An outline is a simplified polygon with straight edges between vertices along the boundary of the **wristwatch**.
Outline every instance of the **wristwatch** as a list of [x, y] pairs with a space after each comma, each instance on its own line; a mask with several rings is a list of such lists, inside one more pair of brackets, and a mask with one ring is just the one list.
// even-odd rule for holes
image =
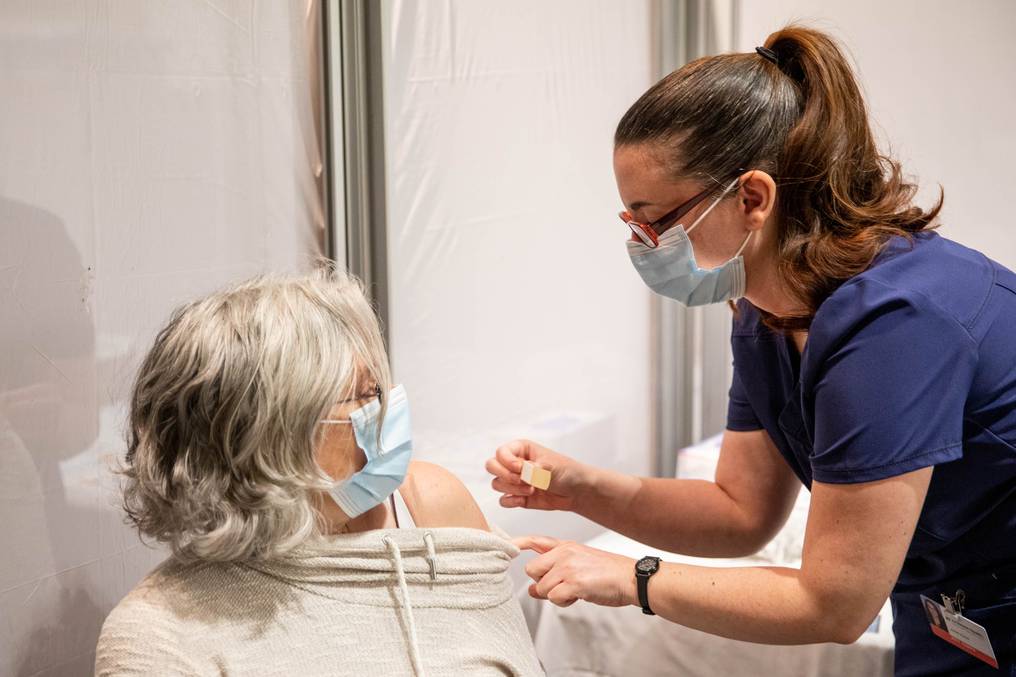
[[644, 614], [649, 615], [656, 615], [651, 609], [648, 600], [648, 584], [650, 577], [659, 571], [660, 563], [660, 558], [651, 556], [646, 556], [637, 561], [635, 568], [635, 573], [637, 585], [638, 599]]

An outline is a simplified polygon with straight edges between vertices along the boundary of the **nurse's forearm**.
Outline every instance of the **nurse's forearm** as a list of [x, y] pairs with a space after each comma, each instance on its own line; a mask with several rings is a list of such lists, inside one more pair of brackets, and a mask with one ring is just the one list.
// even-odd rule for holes
[[[883, 480], [854, 484], [830, 484], [814, 481], [800, 569], [768, 567], [720, 568], [664, 563], [648, 583], [650, 605], [656, 613], [678, 623], [710, 633], [748, 641], [777, 644], [856, 641], [878, 613], [896, 583], [927, 495], [933, 469], [929, 467]], [[628, 603], [637, 604], [635, 577], [619, 565], [616, 576], [625, 577]]]
[[767, 644], [852, 643], [863, 633], [872, 620], [869, 610], [861, 606], [862, 596], [822, 590], [809, 585], [801, 570], [771, 567], [732, 568], [728, 569], [663, 563], [659, 572], [649, 580], [648, 597], [653, 611], [663, 618], [697, 630], [738, 640]]
[[670, 552], [702, 557], [738, 557], [752, 554], [760, 549], [770, 536], [760, 531], [757, 520], [718, 485], [710, 481], [636, 477], [608, 470], [596, 469], [591, 472], [588, 489], [578, 502], [576, 512], [604, 526], [650, 546]]

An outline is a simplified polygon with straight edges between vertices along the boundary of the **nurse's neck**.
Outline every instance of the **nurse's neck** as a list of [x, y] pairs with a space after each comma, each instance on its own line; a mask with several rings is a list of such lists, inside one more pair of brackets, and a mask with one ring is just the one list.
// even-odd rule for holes
[[[807, 311], [792, 293], [778, 272], [778, 268], [775, 264], [775, 257], [768, 247], [762, 246], [745, 257], [746, 276], [747, 288], [744, 296], [755, 307], [774, 315], [796, 315]], [[790, 335], [799, 353], [803, 353], [807, 338], [807, 332], [795, 332]]]

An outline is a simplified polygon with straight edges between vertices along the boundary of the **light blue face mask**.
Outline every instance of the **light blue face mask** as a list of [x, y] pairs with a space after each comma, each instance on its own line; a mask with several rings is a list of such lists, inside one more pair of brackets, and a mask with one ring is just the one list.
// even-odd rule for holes
[[379, 448], [377, 432], [378, 417], [380, 413], [380, 400], [375, 400], [351, 413], [349, 420], [325, 419], [321, 423], [352, 423], [357, 444], [367, 457], [367, 463], [362, 469], [337, 484], [328, 492], [344, 513], [352, 519], [381, 504], [390, 497], [404, 481], [412, 454], [412, 442], [408, 400], [403, 386], [399, 385], [391, 390], [380, 436], [381, 443]]
[[750, 231], [731, 260], [713, 269], [703, 269], [697, 266], [692, 245], [688, 236], [728, 193], [739, 185], [739, 178], [731, 182], [709, 207], [692, 224], [687, 230], [679, 224], [672, 227], [659, 237], [659, 245], [653, 249], [640, 241], [631, 240], [627, 242], [628, 253], [635, 268], [647, 286], [656, 293], [675, 300], [687, 306], [706, 305], [739, 298], [744, 294], [746, 286], [744, 263], [741, 255], [751, 236]]

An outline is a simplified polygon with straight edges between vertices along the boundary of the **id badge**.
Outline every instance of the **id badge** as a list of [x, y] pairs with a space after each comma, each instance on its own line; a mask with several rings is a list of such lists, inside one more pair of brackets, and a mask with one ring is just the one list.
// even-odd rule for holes
[[922, 603], [933, 633], [940, 638], [993, 667], [998, 669], [998, 663], [984, 627], [964, 617], [961, 609], [956, 606], [951, 598], [943, 596], [945, 606], [921, 594]]

